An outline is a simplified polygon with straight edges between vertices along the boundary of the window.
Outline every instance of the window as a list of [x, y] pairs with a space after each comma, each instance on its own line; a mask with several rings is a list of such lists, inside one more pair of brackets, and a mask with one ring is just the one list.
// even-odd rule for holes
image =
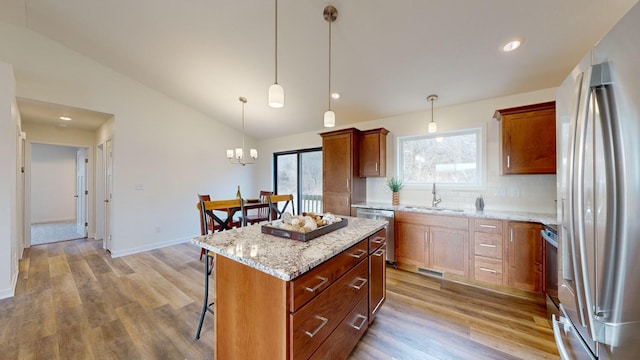
[[425, 185], [435, 183], [460, 187], [481, 187], [483, 150], [482, 141], [482, 128], [468, 129], [441, 133], [402, 137], [398, 138], [398, 174], [406, 185]]
[[322, 213], [322, 152], [321, 148], [306, 149], [274, 153], [274, 176], [275, 190], [276, 194], [293, 194], [296, 213], [309, 212]]

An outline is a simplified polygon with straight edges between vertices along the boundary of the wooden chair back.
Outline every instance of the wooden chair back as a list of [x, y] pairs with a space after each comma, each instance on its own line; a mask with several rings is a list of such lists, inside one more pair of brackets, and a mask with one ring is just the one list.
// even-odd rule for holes
[[[241, 199], [231, 199], [229, 200], [217, 200], [201, 201], [196, 205], [201, 215], [201, 222], [206, 223], [212, 222], [217, 225], [216, 229], [212, 230], [212, 232], [219, 231], [230, 230], [234, 225], [245, 226], [245, 221], [243, 216], [239, 224], [234, 224], [233, 218], [235, 213], [239, 211], [244, 214], [244, 201]], [[226, 217], [220, 214], [222, 213], [227, 213]], [[214, 212], [218, 210], [218, 214]]]
[[[289, 207], [291, 208], [291, 213], [295, 215], [295, 209], [292, 194], [286, 194], [282, 195], [272, 195], [268, 197], [269, 207], [269, 220], [280, 219], [285, 211], [286, 212]], [[280, 206], [279, 203], [283, 203], [284, 201], [284, 206]]]

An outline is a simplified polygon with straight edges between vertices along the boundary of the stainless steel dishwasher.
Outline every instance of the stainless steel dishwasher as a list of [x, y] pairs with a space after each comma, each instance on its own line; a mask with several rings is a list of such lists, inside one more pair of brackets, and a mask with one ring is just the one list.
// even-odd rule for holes
[[394, 211], [385, 209], [357, 208], [357, 217], [378, 220], [384, 220], [388, 222], [387, 231], [387, 242], [386, 261], [391, 264], [395, 266], [396, 262], [395, 253], [394, 226]]

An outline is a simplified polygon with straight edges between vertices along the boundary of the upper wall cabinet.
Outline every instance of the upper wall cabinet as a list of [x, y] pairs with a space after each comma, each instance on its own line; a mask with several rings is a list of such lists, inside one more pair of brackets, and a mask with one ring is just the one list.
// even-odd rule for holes
[[360, 143], [359, 176], [362, 177], [386, 177], [386, 137], [389, 131], [383, 128], [362, 131], [362, 137]]
[[555, 115], [555, 101], [498, 110], [494, 113], [494, 118], [501, 122], [501, 175], [520, 174], [556, 174], [556, 138]]

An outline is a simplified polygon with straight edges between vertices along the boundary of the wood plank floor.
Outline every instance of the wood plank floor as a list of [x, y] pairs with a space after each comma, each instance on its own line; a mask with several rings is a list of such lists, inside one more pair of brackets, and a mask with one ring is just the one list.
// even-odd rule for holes
[[[182, 244], [138, 254], [112, 259], [102, 250], [102, 242], [84, 239], [36, 246], [28, 249], [20, 263], [20, 271], [15, 298], [0, 300], [0, 359], [213, 359], [213, 318], [209, 313], [205, 320], [201, 340], [193, 341], [200, 310], [203, 288], [202, 263], [198, 261], [200, 249], [190, 244]], [[535, 302], [492, 293], [389, 268], [388, 275], [387, 301], [376, 319], [352, 354], [351, 359], [558, 359], [544, 306]]]

